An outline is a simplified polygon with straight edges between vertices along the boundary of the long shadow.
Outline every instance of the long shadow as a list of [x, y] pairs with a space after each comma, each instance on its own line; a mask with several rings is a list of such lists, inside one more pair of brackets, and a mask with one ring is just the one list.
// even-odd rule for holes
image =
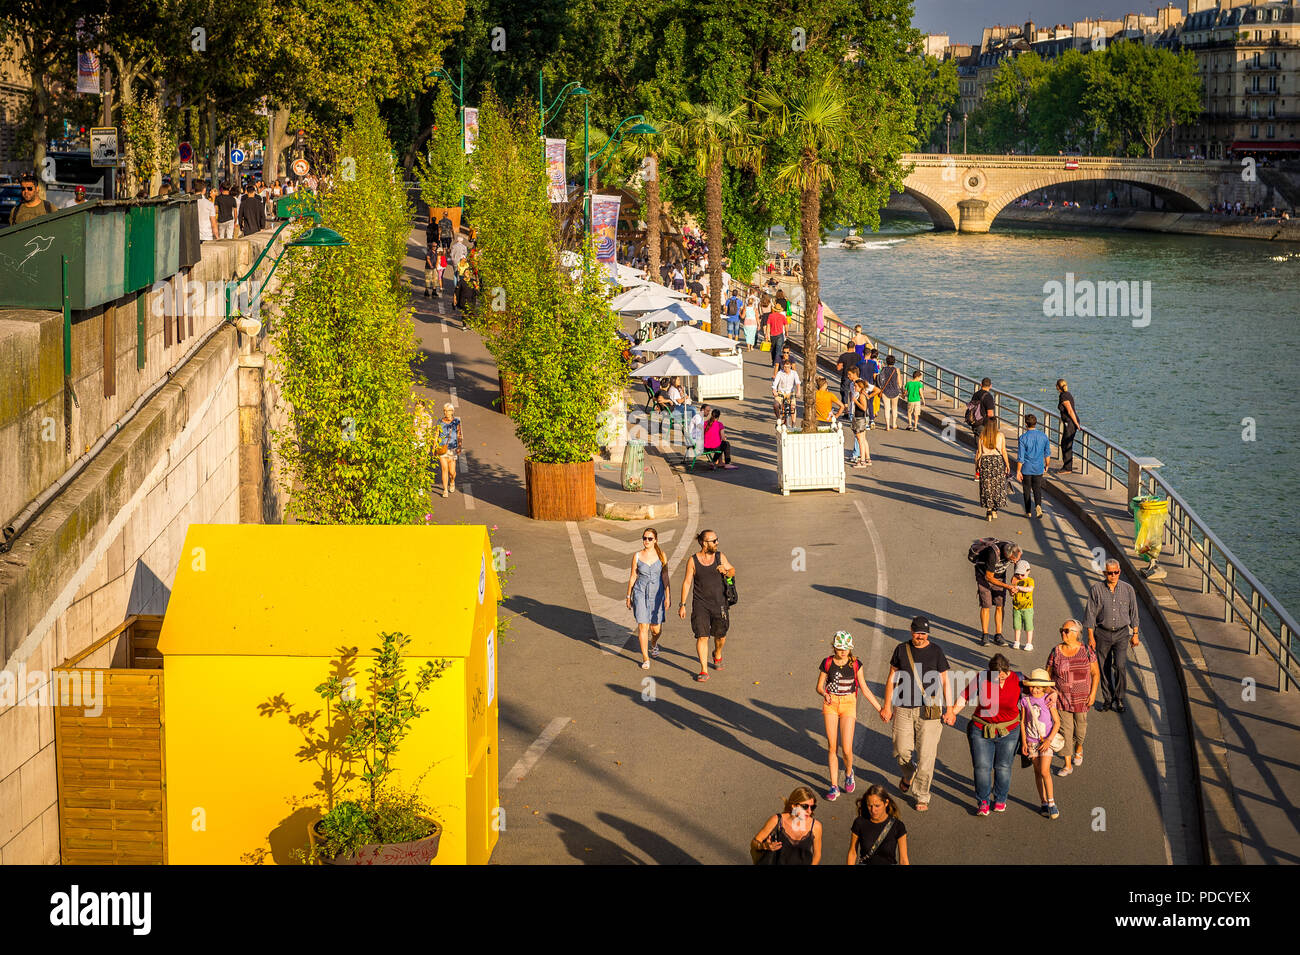
[[[956, 634], [971, 634], [978, 638], [978, 632], [973, 626], [960, 623], [953, 619], [938, 614], [931, 608], [922, 609], [899, 603], [891, 598], [887, 598], [886, 613], [899, 619], [896, 638], [902, 640], [911, 621], [915, 616], [924, 615], [930, 619], [932, 626], [942, 626]], [[876, 594], [866, 590], [857, 590], [836, 585], [812, 584], [813, 589], [831, 596], [835, 596], [867, 608], [874, 608]], [[859, 618], [863, 623], [874, 627], [875, 623], [874, 619]], [[886, 632], [885, 637], [890, 640], [891, 635]], [[934, 639], [939, 639], [937, 632]]]
[[548, 604], [527, 596], [512, 594], [503, 601], [503, 606], [538, 625], [586, 646], [596, 646], [597, 642], [590, 613], [560, 604]]
[[622, 833], [627, 841], [651, 859], [655, 864], [664, 865], [693, 864], [697, 865], [702, 863], [654, 831], [641, 826], [607, 812], [598, 812], [595, 817], [609, 827]]
[[644, 864], [616, 843], [595, 833], [592, 829], [572, 818], [556, 813], [547, 813], [546, 818], [556, 829], [570, 856], [586, 864], [607, 865], [639, 865]]

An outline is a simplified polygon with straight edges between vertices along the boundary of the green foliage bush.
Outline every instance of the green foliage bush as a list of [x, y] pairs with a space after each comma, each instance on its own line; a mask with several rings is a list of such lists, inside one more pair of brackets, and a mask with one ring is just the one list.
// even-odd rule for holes
[[410, 211], [386, 133], [373, 102], [359, 107], [352, 126], [343, 133], [337, 151], [340, 161], [316, 205], [326, 225], [341, 233], [350, 243], [344, 248], [291, 250], [286, 256], [287, 270], [277, 302], [283, 316], [272, 331], [277, 358], [274, 374], [291, 409], [289, 427], [273, 436], [275, 446], [283, 461], [289, 514], [301, 522], [345, 524], [398, 524], [422, 522], [433, 481], [433, 457], [420, 445], [412, 398], [417, 347], [402, 266], [408, 242]]

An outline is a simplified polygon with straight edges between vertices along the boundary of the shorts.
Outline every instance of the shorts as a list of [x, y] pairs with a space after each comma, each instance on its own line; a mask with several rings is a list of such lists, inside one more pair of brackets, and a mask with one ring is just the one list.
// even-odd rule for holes
[[981, 574], [977, 579], [977, 590], [980, 608], [1001, 607], [1005, 606], [1006, 590], [1001, 588], [994, 589], [988, 586], [986, 581]]
[[868, 420], [865, 416], [859, 415], [852, 419], [852, 431], [856, 434], [861, 433], [865, 433], [867, 429]]
[[729, 620], [726, 608], [717, 608], [698, 602], [693, 602], [691, 618], [693, 634], [697, 637], [709, 636], [715, 638], [726, 637], [729, 626]]
[[907, 401], [907, 411], [909, 415], [920, 410], [922, 402], [918, 401]]
[[1021, 609], [1012, 608], [1012, 626], [1014, 630], [1021, 630], [1032, 631], [1034, 628], [1033, 619], [1034, 611], [1032, 607]]
[[846, 694], [842, 695], [832, 694], [830, 703], [823, 701], [823, 714], [835, 713], [838, 717], [856, 717], [856, 704], [857, 698], [856, 694]]

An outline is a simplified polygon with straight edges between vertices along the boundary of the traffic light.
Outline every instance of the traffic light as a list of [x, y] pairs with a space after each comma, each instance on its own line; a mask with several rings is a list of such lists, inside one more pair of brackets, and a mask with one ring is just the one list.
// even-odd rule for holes
[[294, 144], [294, 148], [301, 150], [305, 148], [306, 142], [306, 130], [300, 129], [296, 131]]

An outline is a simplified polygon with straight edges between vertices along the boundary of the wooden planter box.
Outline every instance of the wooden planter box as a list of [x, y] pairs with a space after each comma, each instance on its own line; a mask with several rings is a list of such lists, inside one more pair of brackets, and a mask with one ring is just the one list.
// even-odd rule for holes
[[569, 463], [540, 463], [525, 459], [525, 478], [529, 517], [536, 520], [569, 521], [584, 520], [596, 516], [596, 494], [593, 461]]
[[[163, 661], [156, 648], [163, 618], [158, 615], [131, 616], [113, 631], [53, 671], [54, 692], [68, 690], [54, 710], [55, 748], [61, 860], [64, 865], [107, 864], [165, 864], [167, 842], [163, 747]], [[80, 691], [76, 704], [71, 703], [74, 687]], [[87, 698], [91, 686], [96, 699]]]
[[845, 465], [843, 432], [838, 422], [826, 430], [807, 433], [787, 430], [783, 424], [778, 426], [777, 463], [779, 487], [783, 495], [788, 495], [791, 490], [830, 489], [843, 493], [845, 489]]

